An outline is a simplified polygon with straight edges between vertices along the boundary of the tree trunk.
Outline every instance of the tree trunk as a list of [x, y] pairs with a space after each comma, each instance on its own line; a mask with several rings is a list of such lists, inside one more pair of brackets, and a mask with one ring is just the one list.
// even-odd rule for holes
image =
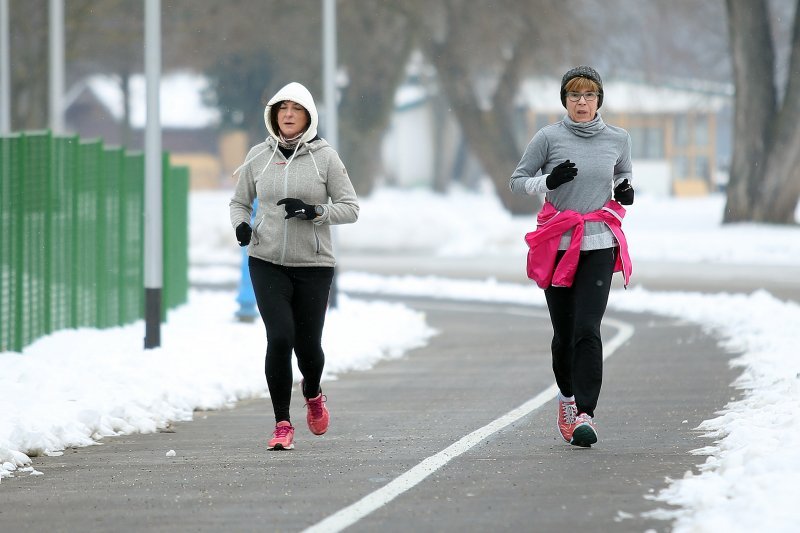
[[43, 0], [25, 1], [17, 0], [9, 5], [10, 29], [10, 47], [13, 55], [11, 59], [11, 129], [17, 131], [47, 128], [49, 124], [48, 107], [48, 32], [47, 3]]
[[768, 148], [768, 161], [763, 181], [761, 194], [753, 213], [753, 221], [787, 224], [795, 224], [795, 213], [800, 195], [800, 130], [797, 126], [797, 117], [800, 112], [800, 40], [800, 10], [795, 9], [795, 16], [788, 79], [784, 100], [774, 120], [774, 128], [773, 141]]
[[795, 214], [800, 196], [800, 174], [797, 169], [800, 164], [800, 135], [794, 135], [792, 140], [784, 140], [775, 144], [768, 161], [764, 187], [764, 191], [752, 211], [751, 221], [780, 224], [796, 224]]
[[130, 83], [131, 77], [128, 69], [123, 69], [120, 73], [120, 83], [123, 96], [123, 115], [120, 127], [120, 142], [121, 146], [127, 149], [131, 149], [132, 137], [131, 114], [131, 96]]
[[489, 110], [481, 109], [477, 99], [465, 64], [461, 63], [447, 43], [436, 44], [432, 36], [427, 37], [426, 55], [435, 67], [442, 87], [470, 148], [491, 180], [502, 203], [512, 214], [529, 214], [538, 210], [541, 205], [539, 201], [531, 197], [512, 194], [509, 188], [510, 177], [519, 161], [521, 154], [514, 136], [510, 111], [513, 105], [513, 99], [519, 84], [518, 76], [521, 50], [518, 46], [508, 61]]
[[340, 125], [339, 147], [334, 147], [339, 152], [347, 170], [356, 193], [360, 196], [368, 196], [375, 187], [375, 179], [381, 172], [381, 153], [384, 125], [374, 125], [370, 131], [366, 131], [357, 124], [347, 123], [343, 121]]
[[356, 192], [360, 195], [368, 195], [374, 188], [376, 179], [381, 172], [381, 152], [384, 132], [388, 129], [394, 107], [394, 96], [405, 75], [415, 33], [405, 17], [399, 17], [392, 5], [375, 5], [368, 0], [353, 0], [341, 9], [341, 62], [347, 66], [349, 83], [342, 91], [339, 109], [340, 124], [339, 147], [334, 147], [340, 154], [346, 166]]
[[[733, 153], [724, 222], [754, 221], [784, 223], [792, 223], [798, 196], [796, 169], [800, 159], [800, 135], [796, 122], [796, 116], [787, 113], [798, 113], [798, 73], [791, 74], [782, 112], [777, 110], [776, 88], [774, 83], [775, 57], [768, 19], [769, 12], [766, 0], [727, 0], [728, 17], [735, 86], [735, 105]], [[796, 18], [791, 66], [796, 69], [800, 60], [797, 56], [800, 43]]]

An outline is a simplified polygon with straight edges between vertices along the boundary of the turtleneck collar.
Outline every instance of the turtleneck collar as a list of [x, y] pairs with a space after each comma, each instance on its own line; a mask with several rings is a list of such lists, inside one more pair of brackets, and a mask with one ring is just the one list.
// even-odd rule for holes
[[567, 115], [564, 116], [563, 121], [564, 125], [574, 134], [581, 137], [591, 137], [601, 132], [605, 128], [605, 124], [599, 112], [597, 112], [595, 118], [588, 122], [575, 122]]
[[[278, 148], [283, 155], [288, 159], [292, 156], [296, 148], [299, 152], [302, 148], [297, 146], [300, 136], [298, 136], [294, 139], [292, 144], [288, 144], [284, 143], [282, 134], [281, 136], [281, 141], [278, 142]], [[303, 143], [307, 145], [320, 138], [317, 134], [313, 138]]]

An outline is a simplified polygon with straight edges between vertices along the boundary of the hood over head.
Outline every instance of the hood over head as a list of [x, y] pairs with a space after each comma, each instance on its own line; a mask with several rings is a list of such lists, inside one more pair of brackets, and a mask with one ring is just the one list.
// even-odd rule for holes
[[269, 101], [264, 112], [264, 118], [266, 127], [271, 137], [278, 141], [280, 140], [280, 131], [277, 123], [273, 123], [271, 116], [271, 110], [274, 105], [286, 100], [295, 102], [303, 106], [309, 114], [310, 118], [309, 125], [298, 141], [299, 144], [307, 142], [314, 138], [317, 134], [318, 120], [318, 113], [312, 96], [309, 90], [304, 86], [297, 82], [291, 82], [280, 89]]

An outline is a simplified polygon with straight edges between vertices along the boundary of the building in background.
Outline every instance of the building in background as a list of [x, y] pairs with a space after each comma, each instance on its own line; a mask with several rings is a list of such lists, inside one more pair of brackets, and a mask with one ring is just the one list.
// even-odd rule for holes
[[[608, 80], [604, 83], [605, 99], [601, 112], [608, 123], [625, 128], [631, 136], [637, 190], [663, 196], [702, 195], [725, 188], [732, 141], [732, 87], [707, 84], [653, 85], [632, 81]], [[445, 192], [451, 183], [459, 183], [469, 188], [476, 188], [483, 180], [483, 170], [473, 156], [443, 96], [438, 92], [435, 75], [415, 72], [397, 90], [393, 115], [384, 137], [381, 154], [383, 173], [379, 182], [399, 187], [424, 187]], [[171, 154], [171, 163], [189, 167], [192, 189], [232, 186], [231, 174], [244, 159], [249, 147], [245, 132], [220, 130], [218, 111], [203, 104], [201, 95], [207, 84], [203, 76], [188, 73], [166, 75], [162, 81], [161, 107], [163, 148]], [[144, 77], [140, 75], [131, 78], [130, 113], [131, 131], [123, 129], [123, 97], [119, 82], [106, 76], [94, 76], [73, 87], [67, 97], [68, 108], [66, 118], [68, 129], [85, 138], [100, 137], [108, 145], [121, 145], [133, 150], [142, 149], [145, 112]], [[523, 148], [538, 129], [561, 119], [565, 112], [559, 100], [559, 80], [535, 78], [523, 82], [516, 105], [519, 111], [514, 124], [519, 146]]]
[[[202, 93], [206, 85], [205, 79], [199, 75], [183, 72], [167, 75], [162, 78], [160, 99], [162, 127], [162, 148], [169, 153], [172, 165], [189, 167], [191, 188], [215, 188], [230, 184], [230, 173], [243, 161], [248, 147], [245, 132], [222, 132], [219, 128], [219, 113], [202, 102]], [[83, 138], [101, 138], [107, 146], [121, 146], [131, 150], [143, 150], [145, 118], [146, 114], [145, 81], [143, 75], [133, 75], [130, 81], [130, 131], [124, 127], [124, 98], [119, 81], [109, 76], [96, 75], [86, 79], [72, 87], [65, 98], [67, 129]]]
[[[727, 169], [731, 151], [732, 127], [732, 87], [697, 83], [653, 85], [632, 81], [609, 80], [604, 82], [605, 97], [601, 111], [605, 122], [627, 129], [632, 139], [632, 155], [637, 189], [655, 194], [680, 196], [701, 195], [723, 188], [727, 182]], [[551, 79], [530, 79], [523, 83], [518, 104], [527, 117], [528, 137], [543, 126], [561, 119], [565, 112], [558, 98], [560, 81]]]

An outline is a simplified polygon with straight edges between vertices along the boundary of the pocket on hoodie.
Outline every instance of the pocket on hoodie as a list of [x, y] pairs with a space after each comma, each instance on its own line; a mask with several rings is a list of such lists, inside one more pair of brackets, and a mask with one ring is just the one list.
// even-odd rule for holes
[[313, 225], [314, 245], [315, 254], [319, 254], [321, 249], [321, 243], [317, 225]]
[[259, 219], [256, 220], [253, 230], [251, 239], [255, 245], [260, 244], [260, 232], [261, 228], [264, 223], [265, 217], [263, 214]]
[[287, 261], [296, 262], [303, 262], [314, 261], [318, 253], [319, 241], [315, 228], [309, 227], [313, 224], [308, 221], [292, 219], [290, 225], [294, 227], [289, 229], [287, 254]]

